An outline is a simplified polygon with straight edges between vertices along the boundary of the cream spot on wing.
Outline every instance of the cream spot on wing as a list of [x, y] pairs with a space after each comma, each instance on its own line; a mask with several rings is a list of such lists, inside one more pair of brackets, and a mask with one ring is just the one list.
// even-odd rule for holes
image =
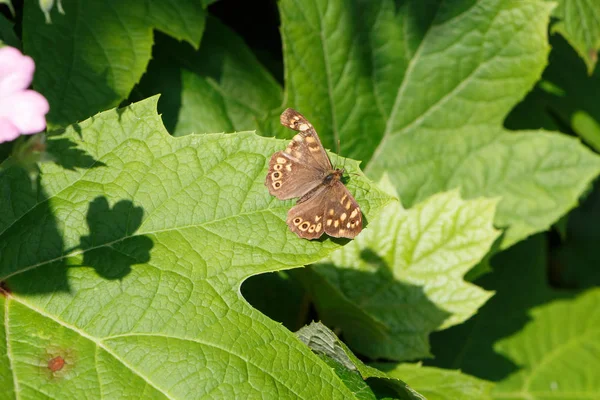
[[284, 164], [288, 161], [283, 157], [277, 157], [276, 161], [277, 161], [278, 164]]
[[301, 131], [305, 131], [309, 129], [309, 125], [304, 123], [302, 125], [301, 123], [298, 129]]
[[280, 179], [282, 174], [280, 173], [282, 172], [276, 171], [271, 174], [272, 179], [277, 180], [279, 180]]
[[308, 136], [304, 139], [308, 142], [307, 143], [311, 144], [316, 142], [314, 138], [315, 137], [309, 136]]
[[274, 170], [276, 171], [280, 171], [283, 167], [283, 165], [277, 164], [276, 163], [273, 167]]
[[341, 235], [343, 235], [345, 233], [345, 229], [339, 229], [338, 233]]
[[308, 230], [309, 233], [313, 233], [315, 231], [316, 225], [311, 225], [309, 229]]
[[347, 218], [347, 214], [346, 213], [342, 213], [342, 215], [340, 217], [341, 221], [343, 221]]
[[323, 217], [319, 216], [316, 216], [315, 218], [315, 222], [319, 222], [319, 220]]
[[279, 181], [274, 181], [272, 184], [272, 186], [276, 189], [280, 188], [282, 183]]
[[350, 214], [350, 218], [354, 218], [358, 213], [358, 209], [356, 209]]
[[345, 207], [347, 210], [350, 209], [351, 205], [351, 201], [349, 199]]
[[293, 140], [297, 142], [301, 142], [303, 141], [303, 137], [302, 139], [301, 135], [295, 135], [293, 139]]
[[328, 219], [327, 222], [327, 226], [331, 226], [331, 225], [333, 221], [332, 219]]
[[314, 147], [310, 146], [309, 147], [309, 151], [314, 152], [318, 152], [320, 151], [319, 147], [315, 146]]
[[347, 195], [345, 195], [341, 198], [340, 203], [343, 205], [347, 197]]
[[308, 221], [304, 221], [298, 228], [302, 231], [304, 232], [305, 231], [309, 228], [310, 224]]
[[336, 229], [339, 225], [339, 220], [335, 220], [334, 225], [334, 226]]
[[346, 224], [347, 228], [350, 228], [351, 227], [351, 223], [349, 222]]
[[315, 230], [317, 233], [321, 231], [322, 227], [322, 224], [320, 223], [318, 223], [315, 229]]
[[329, 211], [329, 215], [332, 216], [334, 215], [334, 209], [330, 209]]
[[292, 166], [289, 164], [285, 166], [287, 171], [291, 171], [292, 170]]
[[298, 217], [297, 217], [292, 221], [296, 226], [298, 225], [302, 222], [302, 218]]

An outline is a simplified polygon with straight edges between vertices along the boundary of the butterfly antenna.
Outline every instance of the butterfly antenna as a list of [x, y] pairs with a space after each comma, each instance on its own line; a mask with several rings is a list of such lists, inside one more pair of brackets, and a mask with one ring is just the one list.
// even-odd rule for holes
[[[339, 160], [340, 152], [341, 152], [340, 139], [338, 138], [336, 143], [337, 147], [336, 152], [338, 156], [338, 160]], [[345, 159], [344, 157], [344, 161], [341, 169], [344, 171], [345, 171]]]
[[[339, 155], [341, 150], [340, 149], [340, 141], [338, 138], [337, 143], [337, 149], [338, 161], [339, 159]], [[342, 171], [346, 172], [345, 167], [346, 159], [344, 156], [344, 159], [342, 167]], [[356, 173], [348, 173], [348, 175], [360, 176]]]

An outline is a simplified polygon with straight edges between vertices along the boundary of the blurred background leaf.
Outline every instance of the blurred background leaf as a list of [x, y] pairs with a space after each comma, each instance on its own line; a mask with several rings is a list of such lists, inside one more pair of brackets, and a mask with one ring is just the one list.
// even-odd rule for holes
[[493, 391], [493, 397], [498, 399], [519, 398], [525, 399], [564, 398], [596, 398], [600, 393], [599, 359], [593, 349], [599, 338], [600, 319], [597, 306], [600, 299], [598, 289], [593, 289], [583, 292], [556, 290], [548, 285], [547, 256], [548, 252], [547, 243], [543, 236], [537, 235], [494, 257], [492, 261], [494, 272], [475, 282], [488, 290], [496, 290], [496, 295], [468, 322], [432, 336], [432, 350], [437, 358], [427, 363], [446, 368], [457, 369], [497, 383]]
[[586, 64], [587, 70], [591, 76], [598, 60], [598, 50], [600, 50], [600, 3], [596, 1], [578, 0], [557, 0], [552, 2], [559, 4], [554, 10], [552, 15], [558, 19], [558, 22], [552, 25], [552, 31], [561, 34], [569, 42]]
[[[307, 270], [305, 279], [314, 299], [316, 308], [324, 322], [340, 330], [344, 339], [355, 351], [372, 359], [411, 360], [430, 356], [428, 338], [430, 332], [458, 324], [472, 316], [492, 294], [462, 280], [464, 274], [486, 254], [498, 233], [492, 226], [496, 202], [488, 199], [463, 201], [456, 191], [437, 194], [409, 210], [404, 210], [398, 202], [388, 205], [360, 236], [346, 246]], [[385, 191], [395, 191], [389, 182], [383, 181]]]
[[484, 400], [492, 400], [491, 391], [494, 385], [491, 383], [468, 375], [456, 370], [448, 370], [432, 367], [426, 367], [416, 364], [373, 363], [372, 366], [385, 372], [392, 377], [397, 377], [402, 379], [429, 400], [469, 400], [473, 399]]
[[206, 13], [200, 0], [133, 0], [125, 2], [114, 0], [99, 2], [92, 0], [62, 0], [64, 15], [55, 6], [51, 12], [52, 24], [46, 24], [44, 15], [35, 1], [26, 1], [24, 5], [22, 27], [24, 52], [35, 60], [37, 68], [33, 84], [34, 88], [45, 95], [50, 104], [50, 111], [46, 118], [50, 127], [62, 127], [86, 118], [98, 112], [114, 107], [129, 96], [130, 91], [143, 75], [151, 56], [154, 28], [197, 47], [204, 31]]
[[300, 109], [312, 121], [326, 146], [333, 147], [339, 139], [342, 153], [366, 161], [366, 173], [375, 180], [387, 172], [405, 207], [410, 207], [438, 192], [459, 188], [464, 198], [500, 197], [495, 225], [506, 229], [501, 247], [505, 248], [534, 233], [543, 231], [576, 205], [577, 199], [600, 170], [600, 159], [572, 139], [547, 132], [510, 132], [502, 128], [503, 119], [540, 78], [548, 53], [547, 32], [552, 5], [537, 1], [510, 1], [490, 0], [457, 2], [427, 1], [404, 1], [355, 2], [343, 0], [298, 2], [282, 0], [280, 4], [284, 50], [286, 104]]
[[239, 36], [222, 24], [215, 18], [209, 18], [205, 34], [199, 49], [195, 51], [189, 44], [176, 41], [165, 35], [157, 34], [153, 57], [147, 72], [134, 92], [134, 98], [141, 99], [159, 93], [163, 94], [158, 105], [167, 129], [176, 137], [192, 133], [231, 132], [257, 129], [257, 120], [263, 119], [270, 110], [280, 106], [282, 99], [282, 89], [268, 71], [264, 68]]

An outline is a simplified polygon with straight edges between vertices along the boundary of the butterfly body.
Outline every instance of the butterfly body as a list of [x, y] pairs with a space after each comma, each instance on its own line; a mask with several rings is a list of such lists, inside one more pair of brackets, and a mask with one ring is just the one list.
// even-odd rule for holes
[[323, 180], [323, 184], [330, 185], [334, 184], [336, 180], [340, 182], [344, 171], [340, 169], [332, 169], [334, 170], [330, 170]]
[[281, 114], [281, 123], [299, 132], [292, 140], [286, 149], [272, 155], [269, 164], [269, 169], [265, 182], [270, 194], [281, 200], [299, 198], [296, 205], [289, 210], [286, 222], [292, 231], [302, 238], [311, 239], [319, 238], [324, 233], [334, 237], [354, 238], [362, 229], [362, 214], [356, 201], [342, 182], [344, 170], [333, 168], [316, 132], [309, 122], [295, 110], [288, 108]]
[[[322, 180], [322, 186], [332, 186], [336, 184], [336, 182], [341, 181], [342, 176], [344, 171], [340, 169], [333, 169], [328, 171]], [[307, 200], [314, 195], [316, 191], [321, 187], [318, 186], [301, 197], [297, 202], [297, 204], [301, 203]]]

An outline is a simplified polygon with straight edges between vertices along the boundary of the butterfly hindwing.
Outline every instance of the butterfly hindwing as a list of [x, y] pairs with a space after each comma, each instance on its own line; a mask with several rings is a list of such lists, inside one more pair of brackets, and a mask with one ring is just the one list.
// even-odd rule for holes
[[329, 236], [338, 237], [353, 238], [361, 232], [362, 228], [362, 213], [358, 204], [348, 190], [341, 181], [336, 181], [330, 188], [323, 202], [324, 214], [324, 227], [325, 231]]
[[362, 214], [358, 204], [342, 182], [338, 181], [330, 186], [322, 186], [315, 190], [313, 196], [291, 208], [288, 213], [286, 222], [292, 231], [302, 238], [315, 239], [321, 236], [324, 232], [333, 237], [354, 238], [362, 229]]
[[292, 232], [296, 233], [300, 237], [308, 239], [318, 239], [324, 232], [324, 213], [323, 215], [326, 187], [322, 186], [315, 191], [315, 195], [291, 208], [288, 213], [286, 222]]

